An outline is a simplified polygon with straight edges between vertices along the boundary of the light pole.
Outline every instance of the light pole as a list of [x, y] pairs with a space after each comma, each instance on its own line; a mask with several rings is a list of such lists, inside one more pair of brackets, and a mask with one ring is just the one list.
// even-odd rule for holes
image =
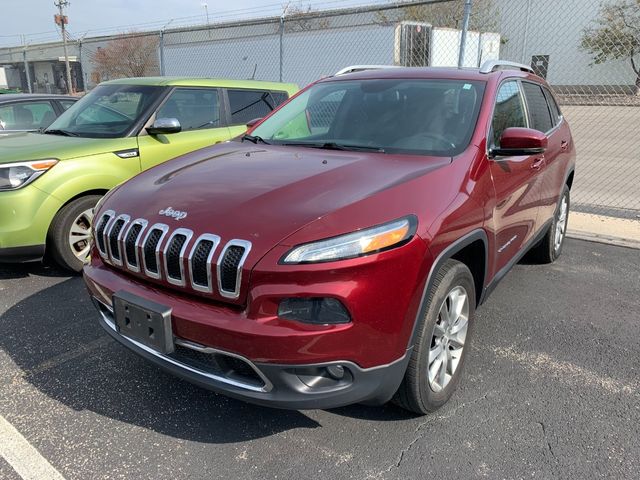
[[207, 2], [202, 2], [202, 6], [205, 10], [206, 19], [206, 23], [208, 26], [210, 22], [209, 21], [208, 4]]

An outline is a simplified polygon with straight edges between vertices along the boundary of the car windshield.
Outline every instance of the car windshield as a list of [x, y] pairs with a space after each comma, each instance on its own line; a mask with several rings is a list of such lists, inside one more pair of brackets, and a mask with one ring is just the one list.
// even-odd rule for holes
[[367, 150], [385, 153], [399, 153], [444, 156], [453, 156], [462, 152], [468, 145], [474, 130], [485, 86], [485, 82], [442, 79], [368, 79], [364, 80], [345, 80], [321, 82], [312, 86], [267, 119], [251, 133], [250, 140], [283, 145], [294, 145], [345, 150]]
[[164, 87], [137, 85], [103, 85], [96, 88], [66, 111], [43, 132], [49, 134], [95, 138], [117, 138], [126, 136], [137, 123], [164, 90]]

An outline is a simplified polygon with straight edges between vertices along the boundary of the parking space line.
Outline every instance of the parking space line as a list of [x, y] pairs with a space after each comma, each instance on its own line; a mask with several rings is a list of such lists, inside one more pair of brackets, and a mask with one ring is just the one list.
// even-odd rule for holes
[[0, 454], [14, 470], [17, 474], [25, 480], [64, 480], [64, 478], [6, 419], [0, 415]]

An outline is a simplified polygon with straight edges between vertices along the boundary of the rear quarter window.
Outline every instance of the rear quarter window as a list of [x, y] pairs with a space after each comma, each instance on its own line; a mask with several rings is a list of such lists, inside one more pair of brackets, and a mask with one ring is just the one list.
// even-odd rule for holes
[[232, 125], [244, 124], [256, 118], [261, 118], [267, 115], [283, 102], [287, 100], [288, 96], [286, 92], [259, 90], [240, 90], [228, 89], [228, 94], [231, 122]]

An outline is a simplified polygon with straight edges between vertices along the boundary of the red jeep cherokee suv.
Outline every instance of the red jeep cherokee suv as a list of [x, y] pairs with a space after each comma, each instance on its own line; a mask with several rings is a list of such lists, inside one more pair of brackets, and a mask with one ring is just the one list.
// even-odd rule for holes
[[259, 123], [241, 139], [194, 152], [144, 172], [109, 193], [97, 207], [92, 258], [83, 271], [87, 287], [101, 315], [100, 324], [119, 342], [152, 362], [187, 380], [230, 396], [265, 405], [289, 408], [326, 408], [358, 402], [380, 404], [393, 399], [406, 409], [425, 414], [446, 402], [458, 384], [473, 331], [474, 312], [514, 264], [527, 252], [541, 263], [553, 262], [561, 252], [566, 227], [575, 156], [572, 135], [546, 83], [523, 65], [490, 61], [480, 69], [382, 68], [339, 74], [312, 84]]

